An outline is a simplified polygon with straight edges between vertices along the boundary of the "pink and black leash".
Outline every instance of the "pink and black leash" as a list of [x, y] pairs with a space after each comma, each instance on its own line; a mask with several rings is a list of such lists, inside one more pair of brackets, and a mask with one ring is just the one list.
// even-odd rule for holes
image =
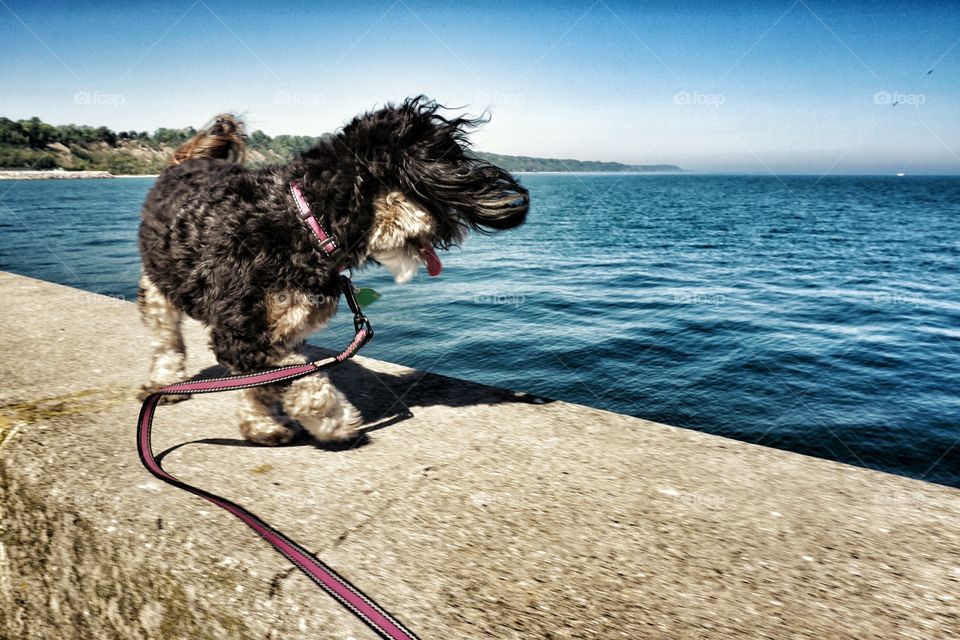
[[416, 636], [369, 597], [300, 545], [244, 508], [225, 498], [181, 481], [163, 470], [151, 447], [151, 429], [156, 408], [162, 396], [217, 392], [261, 386], [300, 378], [333, 366], [353, 356], [373, 335], [372, 327], [357, 305], [353, 293], [353, 285], [347, 277], [341, 275], [341, 288], [355, 315], [355, 337], [346, 349], [337, 355], [309, 363], [287, 366], [256, 373], [185, 381], [162, 388], [145, 399], [140, 413], [137, 435], [138, 451], [141, 461], [148, 471], [160, 480], [201, 497], [231, 513], [249, 526], [312, 580], [383, 638], [390, 640], [418, 640]]
[[[255, 387], [297, 379], [334, 366], [351, 357], [373, 337], [373, 329], [357, 303], [351, 279], [340, 275], [340, 288], [354, 315], [355, 337], [340, 354], [309, 363], [287, 366], [255, 373], [184, 381], [161, 388], [144, 399], [138, 422], [137, 437], [138, 454], [142, 463], [151, 474], [162, 481], [201, 497], [229, 512], [249, 526], [321, 588], [356, 616], [381, 637], [387, 640], [418, 640], [417, 636], [351, 583], [303, 547], [246, 509], [227, 499], [184, 482], [166, 472], [156, 458], [151, 445], [152, 422], [159, 402], [163, 396], [208, 393]], [[331, 255], [337, 250], [335, 244], [309, 212], [309, 208], [298, 186], [293, 182], [291, 188], [303, 221], [320, 248]]]

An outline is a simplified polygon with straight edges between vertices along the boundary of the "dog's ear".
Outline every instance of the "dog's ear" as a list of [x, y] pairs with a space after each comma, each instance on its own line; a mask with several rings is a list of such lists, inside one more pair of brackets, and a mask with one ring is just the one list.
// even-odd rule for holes
[[406, 100], [398, 109], [404, 123], [403, 130], [416, 138], [411, 141], [406, 166], [406, 181], [409, 188], [424, 199], [457, 214], [461, 223], [476, 230], [498, 230], [516, 227], [524, 222], [529, 206], [529, 193], [510, 173], [476, 156], [470, 149], [469, 133], [488, 121], [485, 117], [475, 118], [460, 117], [446, 118], [437, 112], [443, 107], [422, 95]]
[[529, 206], [529, 192], [508, 172], [486, 161], [472, 158], [460, 166], [442, 173], [434, 188], [445, 194], [446, 200], [460, 212], [471, 227], [478, 230], [503, 230], [521, 225], [525, 220]]
[[460, 223], [477, 231], [503, 230], [518, 226], [524, 222], [529, 208], [529, 192], [508, 172], [490, 163], [468, 154], [458, 162], [431, 162], [419, 163], [418, 183], [412, 183], [411, 187], [426, 202], [430, 202], [456, 216]]

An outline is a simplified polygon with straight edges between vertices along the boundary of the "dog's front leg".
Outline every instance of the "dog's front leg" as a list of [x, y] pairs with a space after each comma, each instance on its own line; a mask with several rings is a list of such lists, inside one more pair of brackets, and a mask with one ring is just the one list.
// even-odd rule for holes
[[296, 434], [296, 428], [283, 415], [279, 405], [282, 389], [274, 385], [243, 389], [238, 414], [240, 430], [244, 438], [258, 444], [273, 446], [284, 444], [290, 441]]
[[[248, 440], [260, 444], [273, 446], [287, 443], [295, 436], [298, 423], [320, 442], [337, 442], [347, 440], [355, 436], [358, 428], [362, 423], [362, 415], [335, 387], [325, 374], [318, 373], [283, 384], [252, 388], [243, 390], [238, 416], [242, 435]], [[264, 366], [271, 367], [305, 363], [307, 359], [302, 354], [292, 353], [284, 357], [272, 360]]]
[[325, 374], [319, 373], [295, 380], [284, 391], [282, 396], [283, 410], [319, 441], [324, 442], [335, 442], [347, 440], [356, 436], [356, 431], [362, 424], [362, 417], [360, 413], [333, 384]]
[[[280, 404], [285, 387], [281, 384], [242, 389], [238, 411], [238, 420], [241, 433], [247, 440], [260, 444], [272, 446], [284, 444], [293, 439], [297, 432], [296, 425], [283, 414]], [[268, 345], [257, 341], [255, 337], [242, 332], [216, 327], [211, 332], [211, 345], [220, 364], [228, 368], [231, 374], [252, 373], [287, 364], [295, 364], [304, 360], [285, 359]]]
[[[288, 384], [282, 392], [282, 408], [286, 415], [295, 420], [319, 441], [325, 442], [343, 441], [355, 436], [356, 429], [362, 424], [361, 414], [334, 386], [325, 374], [317, 373], [294, 381]], [[306, 357], [295, 351], [307, 336], [323, 327], [337, 308], [337, 295], [317, 296], [294, 290], [284, 290], [268, 296], [266, 306], [271, 338], [271, 352], [284, 355], [275, 364], [290, 364], [306, 362]]]

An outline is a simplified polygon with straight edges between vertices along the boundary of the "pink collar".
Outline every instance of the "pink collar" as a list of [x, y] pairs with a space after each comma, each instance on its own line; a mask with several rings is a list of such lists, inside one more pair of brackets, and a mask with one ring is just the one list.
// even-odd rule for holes
[[[329, 255], [332, 256], [338, 251], [337, 245], [332, 235], [326, 232], [312, 212], [309, 205], [304, 196], [300, 185], [295, 181], [290, 181], [290, 188], [298, 208], [301, 220], [306, 224], [311, 233], [311, 237], [314, 241], [314, 244]], [[341, 264], [340, 271], [344, 270], [345, 266]]]

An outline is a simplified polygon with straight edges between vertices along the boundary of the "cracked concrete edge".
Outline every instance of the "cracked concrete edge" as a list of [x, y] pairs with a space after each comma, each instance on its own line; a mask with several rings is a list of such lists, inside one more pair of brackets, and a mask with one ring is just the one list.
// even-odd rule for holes
[[[168, 506], [135, 505], [144, 511], [129, 519], [108, 501], [89, 501], [73, 496], [10, 457], [0, 457], [0, 638], [99, 640], [103, 639], [214, 640], [294, 637], [305, 630], [333, 638], [368, 638], [359, 622], [333, 604], [297, 571], [250, 532], [227, 516], [216, 519], [221, 523], [186, 531]], [[190, 508], [197, 508], [194, 496], [176, 496], [174, 503], [185, 497]], [[132, 507], [129, 498], [119, 502]], [[215, 535], [224, 526], [227, 534]], [[144, 522], [157, 523], [146, 529]]]
[[[101, 533], [104, 528], [19, 480], [8, 459], [0, 459], [0, 549], [0, 630], [13, 638], [132, 638], [157, 637], [235, 638], [248, 636], [248, 628], [241, 616], [231, 614], [218, 601], [206, 598], [173, 571], [159, 566], [144, 545], [113, 546]], [[16, 574], [10, 567], [11, 557], [17, 558]], [[221, 589], [220, 598], [226, 600], [230, 595]]]

